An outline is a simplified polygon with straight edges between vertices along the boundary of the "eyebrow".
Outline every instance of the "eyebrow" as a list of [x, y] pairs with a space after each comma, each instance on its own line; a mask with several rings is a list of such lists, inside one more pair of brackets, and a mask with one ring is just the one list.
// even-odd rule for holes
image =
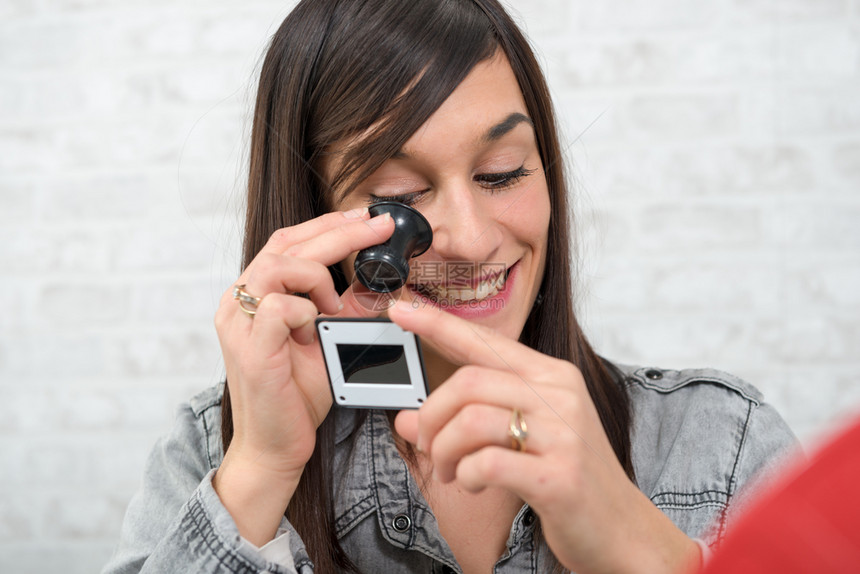
[[[514, 112], [509, 115], [503, 120], [488, 129], [481, 139], [484, 143], [491, 143], [500, 139], [510, 132], [521, 123], [528, 123], [534, 130], [534, 124], [528, 116], [518, 112]], [[401, 149], [394, 153], [392, 158], [397, 159], [406, 159], [410, 156]]]
[[534, 130], [534, 125], [531, 119], [522, 113], [516, 112], [506, 117], [503, 121], [490, 128], [484, 135], [483, 140], [488, 143], [493, 142], [501, 138], [512, 130], [521, 123], [528, 123]]

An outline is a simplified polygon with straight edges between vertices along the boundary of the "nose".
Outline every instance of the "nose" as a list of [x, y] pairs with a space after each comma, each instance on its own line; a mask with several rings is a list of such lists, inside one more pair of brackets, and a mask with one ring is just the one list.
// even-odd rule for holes
[[482, 202], [481, 191], [473, 190], [466, 185], [443, 194], [443, 201], [430, 220], [433, 231], [433, 239], [431, 250], [442, 259], [450, 261], [489, 262], [494, 260], [503, 241], [503, 234], [499, 224], [491, 210], [491, 202]]

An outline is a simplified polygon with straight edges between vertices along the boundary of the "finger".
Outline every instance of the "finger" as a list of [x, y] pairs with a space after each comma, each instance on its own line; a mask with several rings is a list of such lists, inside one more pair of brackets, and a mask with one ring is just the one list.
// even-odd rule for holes
[[419, 419], [418, 412], [414, 410], [408, 409], [399, 412], [395, 418], [395, 429], [397, 434], [409, 442], [417, 445], [418, 429], [418, 423]]
[[402, 289], [389, 293], [378, 293], [372, 291], [358, 281], [354, 281], [340, 297], [344, 307], [338, 315], [340, 317], [377, 317], [394, 305], [401, 295]]
[[324, 312], [337, 313], [341, 307], [341, 301], [335, 289], [332, 277], [327, 267], [319, 262], [306, 259], [271, 253], [262, 253], [256, 257], [249, 269], [246, 281], [245, 291], [257, 297], [263, 297], [271, 293], [307, 293], [312, 301]]
[[345, 224], [354, 222], [358, 220], [365, 220], [369, 217], [367, 208], [352, 210], [332, 212], [290, 227], [279, 229], [272, 234], [261, 252], [282, 253], [293, 245], [299, 244]]
[[472, 493], [477, 493], [488, 487], [500, 487], [513, 493], [526, 502], [531, 504], [542, 484], [547, 484], [547, 479], [543, 476], [545, 465], [541, 464], [541, 457], [525, 452], [517, 452], [507, 448], [491, 446], [483, 449], [462, 459], [456, 467], [456, 480], [459, 486]]
[[307, 344], [313, 341], [314, 320], [317, 316], [317, 308], [312, 302], [302, 297], [278, 293], [270, 293], [263, 298], [257, 308], [257, 312], [253, 319], [250, 344], [260, 356], [267, 358], [272, 357], [283, 351], [291, 335], [299, 344]]
[[303, 242], [291, 245], [284, 252], [285, 254], [317, 261], [327, 266], [338, 263], [347, 258], [350, 254], [370, 246], [382, 243], [390, 237], [394, 230], [394, 222], [389, 213], [385, 213], [367, 220], [357, 220], [335, 227], [308, 239]]
[[525, 413], [533, 412], [546, 402], [543, 396], [545, 390], [510, 373], [477, 366], [467, 366], [461, 368], [451, 377], [431, 394], [420, 410], [419, 447], [428, 452], [435, 452], [435, 441], [437, 433], [451, 421], [460, 410], [471, 404], [482, 404], [497, 407], [510, 412], [516, 407]]
[[[437, 478], [444, 483], [450, 482], [456, 478], [457, 468], [461, 460], [487, 447], [513, 448], [510, 432], [513, 410], [487, 405], [473, 405], [464, 406], [436, 436], [431, 445], [431, 456]], [[523, 426], [530, 433], [525, 442], [530, 453], [541, 454], [548, 445], [543, 444], [546, 440], [551, 441], [555, 433], [549, 432], [537, 417], [531, 416]]]
[[441, 310], [429, 307], [416, 307], [404, 301], [400, 301], [389, 310], [389, 317], [404, 329], [430, 341], [446, 358], [459, 365], [476, 364], [501, 370], [515, 372], [526, 379], [533, 377], [546, 370], [547, 361], [557, 361], [538, 352], [514, 340], [508, 338], [482, 325], [472, 323]]

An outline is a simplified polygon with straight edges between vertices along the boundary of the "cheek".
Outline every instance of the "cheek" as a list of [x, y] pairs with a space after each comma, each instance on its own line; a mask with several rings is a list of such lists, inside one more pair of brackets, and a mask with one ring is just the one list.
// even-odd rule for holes
[[537, 251], [541, 259], [545, 255], [551, 212], [549, 193], [545, 185], [536, 186], [531, 192], [525, 195], [522, 202], [513, 209], [509, 209], [510, 215], [507, 219], [508, 228], [512, 230], [520, 242], [527, 244]]

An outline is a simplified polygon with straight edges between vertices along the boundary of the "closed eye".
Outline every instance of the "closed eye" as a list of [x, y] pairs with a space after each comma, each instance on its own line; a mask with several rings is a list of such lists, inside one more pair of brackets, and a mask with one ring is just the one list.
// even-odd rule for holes
[[527, 169], [523, 166], [521, 166], [513, 171], [498, 173], [482, 174], [476, 175], [474, 179], [483, 185], [483, 186], [492, 190], [501, 190], [512, 186], [519, 182], [524, 177], [526, 177], [534, 173], [537, 169]]
[[369, 194], [368, 201], [370, 205], [384, 201], [396, 201], [410, 206], [418, 202], [423, 192], [419, 191], [398, 195], [394, 195], [378, 196], [374, 194]]

